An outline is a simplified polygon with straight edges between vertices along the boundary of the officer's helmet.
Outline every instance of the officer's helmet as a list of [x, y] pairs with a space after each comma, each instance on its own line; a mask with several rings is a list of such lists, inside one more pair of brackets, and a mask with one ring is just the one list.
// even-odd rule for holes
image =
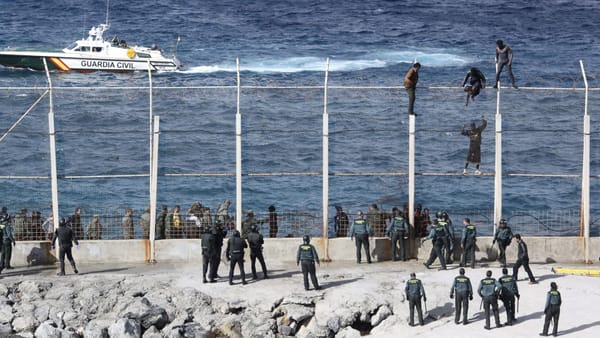
[[305, 244], [309, 244], [310, 242], [310, 237], [308, 235], [304, 235], [303, 238], [304, 245]]
[[445, 211], [443, 211], [442, 214], [442, 218], [446, 220], [448, 220], [449, 216], [447, 212]]
[[240, 237], [240, 232], [238, 230], [234, 230], [232, 234], [234, 238], [235, 237]]
[[436, 218], [441, 219], [442, 219], [443, 215], [444, 214], [440, 211], [437, 211], [436, 214]]
[[255, 224], [254, 224], [250, 227], [250, 231], [253, 232], [258, 232], [258, 226]]
[[507, 221], [505, 219], [501, 219], [499, 222], [500, 225], [505, 225], [505, 226], [507, 225]]
[[0, 216], [0, 223], [3, 224], [7, 223], [8, 219], [9, 219], [8, 215], [4, 215]]

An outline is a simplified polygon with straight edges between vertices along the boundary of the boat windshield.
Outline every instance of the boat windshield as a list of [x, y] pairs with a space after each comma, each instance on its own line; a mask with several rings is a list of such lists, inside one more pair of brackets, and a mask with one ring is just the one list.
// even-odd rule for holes
[[73, 50], [76, 46], [77, 48], [77, 44], [78, 43], [74, 42], [72, 43], [67, 47], [66, 48], [66, 49], [71, 50]]

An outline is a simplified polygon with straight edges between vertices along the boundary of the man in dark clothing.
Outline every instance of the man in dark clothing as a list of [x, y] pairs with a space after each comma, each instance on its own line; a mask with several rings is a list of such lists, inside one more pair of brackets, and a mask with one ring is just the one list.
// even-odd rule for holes
[[319, 258], [316, 250], [314, 246], [310, 244], [310, 238], [307, 234], [303, 238], [303, 244], [298, 247], [297, 254], [297, 265], [301, 264], [303, 276], [304, 286], [305, 290], [309, 290], [308, 274], [310, 274], [311, 281], [315, 290], [319, 290], [321, 289], [318, 283], [316, 275], [315, 266], [315, 261], [319, 266], [320, 264]]
[[435, 214], [439, 224], [443, 225], [446, 229], [447, 235], [444, 240], [443, 251], [443, 255], [445, 258], [446, 264], [450, 264], [453, 263], [454, 243], [454, 230], [452, 222], [447, 212], [445, 211], [441, 211]]
[[269, 232], [269, 237], [271, 238], [275, 238], [277, 237], [278, 229], [278, 225], [277, 220], [278, 222], [278, 217], [275, 206], [271, 205], [268, 209], [269, 213], [268, 212]]
[[507, 316], [507, 325], [512, 325], [515, 320], [515, 297], [520, 299], [520, 296], [515, 278], [508, 274], [507, 267], [502, 269], [503, 276], [499, 278], [499, 282], [501, 287], [500, 292], [500, 298], [504, 305]]
[[[474, 103], [474, 97], [478, 95], [481, 89], [485, 88], [486, 80], [485, 76], [479, 69], [475, 68], [471, 68], [469, 72], [466, 75], [462, 84], [464, 88], [465, 92], [467, 92], [466, 101], [466, 107], [469, 103], [469, 96]], [[469, 81], [470, 85], [465, 87], [466, 82]]]
[[227, 259], [230, 260], [229, 281], [229, 285], [233, 285], [233, 276], [236, 263], [239, 268], [242, 281], [242, 284], [247, 284], [245, 279], [244, 264], [244, 250], [247, 246], [246, 242], [240, 237], [240, 233], [236, 230], [233, 231], [233, 236], [229, 238], [226, 251]]
[[463, 321], [463, 325], [466, 325], [468, 322], [468, 310], [469, 300], [473, 300], [473, 294], [472, 285], [469, 278], [465, 276], [465, 272], [464, 268], [460, 268], [459, 272], [459, 276], [455, 277], [453, 285], [450, 292], [450, 299], [454, 298], [454, 294], [456, 293], [455, 304], [455, 324], [459, 324], [460, 320], [461, 308], [462, 308]]
[[547, 293], [547, 297], [545, 306], [544, 311], [545, 315], [543, 331], [539, 336], [548, 336], [548, 331], [551, 319], [554, 323], [553, 328], [553, 336], [558, 336], [558, 323], [560, 312], [560, 307], [562, 303], [561, 294], [557, 289], [557, 285], [555, 282], [551, 282], [551, 290]]
[[431, 239], [432, 241], [432, 248], [429, 259], [423, 264], [429, 269], [430, 266], [437, 257], [440, 262], [441, 266], [440, 270], [446, 270], [446, 262], [444, 257], [442, 251], [444, 245], [445, 239], [448, 235], [446, 227], [438, 222], [438, 220], [434, 220], [433, 228], [430, 230], [429, 235], [421, 240], [421, 244], [425, 241]]
[[12, 249], [16, 244], [12, 226], [10, 222], [10, 216], [7, 214], [3, 215], [0, 215], [0, 237], [1, 249], [0, 270], [5, 269], [13, 269], [10, 263], [12, 255]]
[[158, 240], [166, 239], [167, 216], [168, 212], [168, 208], [166, 206], [162, 206], [161, 212], [157, 218], [156, 223], [156, 228], [155, 239]]
[[505, 219], [501, 219], [493, 239], [492, 246], [494, 245], [497, 240], [498, 243], [499, 255], [498, 259], [502, 266], [502, 267], [506, 267], [506, 257], [505, 253], [506, 251], [506, 247], [512, 242], [513, 234], [511, 228], [507, 225], [507, 221]]
[[357, 216], [352, 225], [350, 229], [349, 234], [350, 238], [355, 240], [356, 250], [356, 259], [358, 264], [362, 263], [361, 262], [361, 247], [365, 246], [364, 247], [367, 258], [367, 262], [371, 265], [371, 260], [369, 242], [369, 236], [372, 232], [368, 221], [364, 219], [364, 215], [362, 211], [358, 211]]
[[78, 240], [83, 240], [84, 238], [84, 232], [83, 227], [81, 221], [81, 216], [82, 212], [81, 208], [76, 208], [75, 212], [72, 216], [71, 214], [70, 220], [69, 222], [73, 231], [74, 235], [74, 237]]
[[[203, 277], [203, 283], [207, 283], [208, 281], [206, 277], [210, 266], [211, 268], [214, 266], [214, 262], [213, 262], [216, 250], [216, 246], [215, 237], [216, 237], [213, 233], [212, 229], [204, 228], [201, 238], [203, 265], [202, 275]], [[216, 281], [212, 273], [213, 273], [212, 268], [209, 274], [210, 283], [212, 283]]]
[[391, 219], [387, 227], [386, 232], [387, 235], [390, 236], [392, 249], [392, 260], [396, 261], [399, 259], [406, 262], [405, 247], [404, 242], [408, 237], [408, 229], [406, 220], [400, 212], [398, 208], [394, 207], [392, 210], [393, 214]]
[[424, 325], [421, 303], [421, 297], [425, 303], [426, 301], [426, 295], [424, 289], [420, 280], [416, 279], [416, 275], [413, 271], [410, 276], [411, 278], [406, 282], [405, 291], [406, 298], [409, 300], [409, 312], [410, 310], [409, 325], [414, 327], [414, 311], [416, 307], [420, 326]]
[[476, 228], [473, 224], [471, 224], [469, 218], [465, 218], [463, 222], [464, 226], [462, 234], [461, 243], [463, 249], [463, 253], [460, 266], [465, 267], [468, 259], [470, 261], [472, 270], [475, 268], [475, 246], [477, 233]]
[[418, 82], [419, 78], [419, 74], [418, 73], [421, 67], [420, 63], [413, 63], [413, 66], [409, 69], [404, 78], [403, 84], [408, 94], [409, 101], [408, 108], [408, 115], [416, 115], [414, 111], [414, 103], [416, 98], [415, 94], [416, 90], [416, 86]]
[[481, 159], [481, 152], [482, 132], [487, 127], [487, 122], [483, 114], [481, 117], [482, 122], [479, 128], [473, 121], [470, 125], [470, 129], [466, 131], [466, 124], [464, 124], [460, 134], [470, 137], [469, 151], [463, 172], [464, 176], [467, 174], [467, 170], [469, 163], [474, 163], [476, 166], [475, 175], [481, 175], [480, 169], [479, 171]]
[[344, 209], [340, 206], [336, 206], [336, 215], [334, 218], [334, 230], [336, 234], [336, 237], [346, 237], [349, 229], [349, 219], [347, 215], [343, 210]]
[[498, 83], [500, 79], [500, 75], [505, 65], [508, 71], [510, 79], [512, 83], [513, 88], [517, 89], [518, 88], [515, 84], [515, 80], [514, 76], [512, 72], [512, 67], [513, 55], [512, 50], [510, 46], [504, 44], [502, 40], [497, 40], [496, 43], [497, 46], [495, 51], [496, 55], [495, 60], [496, 58], [497, 69], [496, 78], [494, 88], [498, 88]]
[[78, 273], [75, 262], [72, 256], [72, 243], [74, 242], [77, 248], [79, 246], [79, 242], [74, 236], [72, 229], [68, 226], [66, 221], [63, 217], [59, 223], [59, 226], [56, 230], [52, 239], [52, 248], [54, 249], [57, 238], [60, 248], [59, 254], [60, 268], [59, 276], [65, 276], [65, 255], [66, 255], [72, 267], [75, 274], [79, 274]]
[[258, 279], [256, 272], [256, 259], [258, 259], [261, 265], [263, 273], [263, 278], [268, 279], [266, 264], [263, 255], [263, 246], [264, 242], [263, 235], [259, 233], [257, 225], [252, 225], [249, 233], [247, 238], [248, 244], [250, 248], [251, 264], [253, 279]]
[[518, 257], [516, 262], [513, 268], [513, 276], [516, 282], [518, 279], [518, 271], [521, 266], [523, 266], [528, 275], [529, 279], [529, 284], [536, 284], [537, 282], [529, 266], [529, 262], [528, 251], [526, 243], [522, 240], [520, 234], [515, 234], [515, 238], [518, 244]]
[[221, 261], [222, 249], [224, 240], [227, 234], [227, 231], [221, 223], [215, 223], [211, 229], [211, 231], [213, 234], [215, 242], [215, 249], [213, 258], [211, 262], [211, 266], [209, 275], [209, 279], [216, 279], [218, 276], [218, 269], [220, 265]]
[[499, 284], [496, 279], [492, 278], [492, 271], [488, 270], [486, 273], [486, 278], [482, 279], [479, 285], [478, 289], [478, 293], [483, 300], [483, 303], [486, 319], [485, 329], [490, 330], [490, 306], [494, 316], [495, 322], [497, 328], [502, 327], [499, 320], [498, 301], [497, 303], [499, 288]]

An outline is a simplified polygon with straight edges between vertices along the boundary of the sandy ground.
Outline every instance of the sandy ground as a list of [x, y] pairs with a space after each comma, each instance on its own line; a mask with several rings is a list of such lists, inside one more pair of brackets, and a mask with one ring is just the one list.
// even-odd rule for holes
[[[537, 337], [542, 329], [546, 294], [552, 281], [557, 283], [563, 299], [559, 325], [559, 335], [577, 337], [600, 337], [600, 278], [570, 275], [556, 275], [550, 270], [554, 267], [598, 268], [598, 264], [588, 266], [573, 264], [566, 265], [552, 264], [532, 264], [532, 269], [540, 284], [529, 285], [524, 270], [519, 271], [519, 287], [521, 296], [517, 321], [513, 326], [485, 330], [483, 312], [480, 308], [480, 297], [475, 295], [469, 309], [469, 325], [455, 325], [453, 321], [454, 301], [449, 298], [450, 287], [454, 277], [458, 274], [458, 266], [450, 265], [448, 270], [426, 269], [421, 262], [387, 262], [359, 265], [349, 262], [324, 263], [316, 269], [323, 291], [304, 291], [300, 269], [292, 262], [275, 262], [267, 258], [267, 265], [270, 271], [270, 278], [266, 280], [261, 279], [262, 273], [258, 273], [259, 279], [255, 281], [249, 276], [250, 264], [246, 261], [246, 268], [249, 284], [244, 286], [236, 278], [234, 287], [227, 284], [228, 265], [222, 264], [219, 273], [221, 277], [217, 284], [201, 284], [201, 264], [173, 264], [169, 263], [145, 264], [132, 264], [116, 266], [100, 265], [80, 266], [80, 276], [99, 278], [120, 275], [133, 275], [144, 278], [172, 280], [173, 287], [193, 287], [214, 297], [220, 297], [231, 302], [245, 301], [252, 306], [268, 306], [282, 297], [295, 294], [303, 295], [320, 294], [328, 306], [334, 307], [342, 306], [350, 299], [358, 299], [366, 297], [382, 298], [391, 304], [394, 314], [373, 330], [370, 337]], [[403, 296], [406, 279], [413, 270], [423, 282], [428, 300], [426, 305], [428, 310], [425, 327], [408, 327], [408, 306]], [[67, 266], [67, 277], [56, 277], [56, 267], [24, 267], [13, 270], [4, 270], [0, 277], [4, 283], [30, 279], [52, 280], [59, 278], [81, 278], [72, 274]], [[467, 267], [467, 274], [476, 288], [488, 269], [493, 270], [493, 277], [499, 277], [501, 270], [495, 262], [487, 266], [479, 266], [473, 270]], [[501, 324], [506, 322], [506, 314], [500, 305]]]

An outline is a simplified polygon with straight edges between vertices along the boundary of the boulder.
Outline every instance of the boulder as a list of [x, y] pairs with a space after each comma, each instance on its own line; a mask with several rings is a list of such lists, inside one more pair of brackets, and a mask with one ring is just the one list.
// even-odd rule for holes
[[383, 305], [381, 306], [380, 306], [376, 313], [371, 316], [371, 325], [374, 327], [378, 325], [384, 320], [394, 313], [392, 311], [387, 305]]
[[86, 338], [108, 338], [108, 330], [112, 323], [112, 321], [108, 320], [100, 320], [91, 320], [86, 326], [83, 332], [83, 336]]
[[7, 304], [1, 304], [0, 307], [0, 324], [7, 324], [11, 323], [14, 318], [13, 310], [12, 306], [11, 306]]
[[142, 336], [140, 323], [133, 319], [121, 318], [114, 323], [109, 327], [108, 332], [110, 338], [138, 338]]
[[36, 282], [32, 280], [22, 281], [18, 286], [18, 294], [21, 301], [33, 301], [38, 300], [42, 298], [40, 291], [40, 285]]
[[19, 333], [24, 332], [33, 332], [37, 326], [38, 324], [32, 314], [28, 314], [30, 315], [23, 315], [15, 318], [12, 322], [12, 326], [14, 331]]

